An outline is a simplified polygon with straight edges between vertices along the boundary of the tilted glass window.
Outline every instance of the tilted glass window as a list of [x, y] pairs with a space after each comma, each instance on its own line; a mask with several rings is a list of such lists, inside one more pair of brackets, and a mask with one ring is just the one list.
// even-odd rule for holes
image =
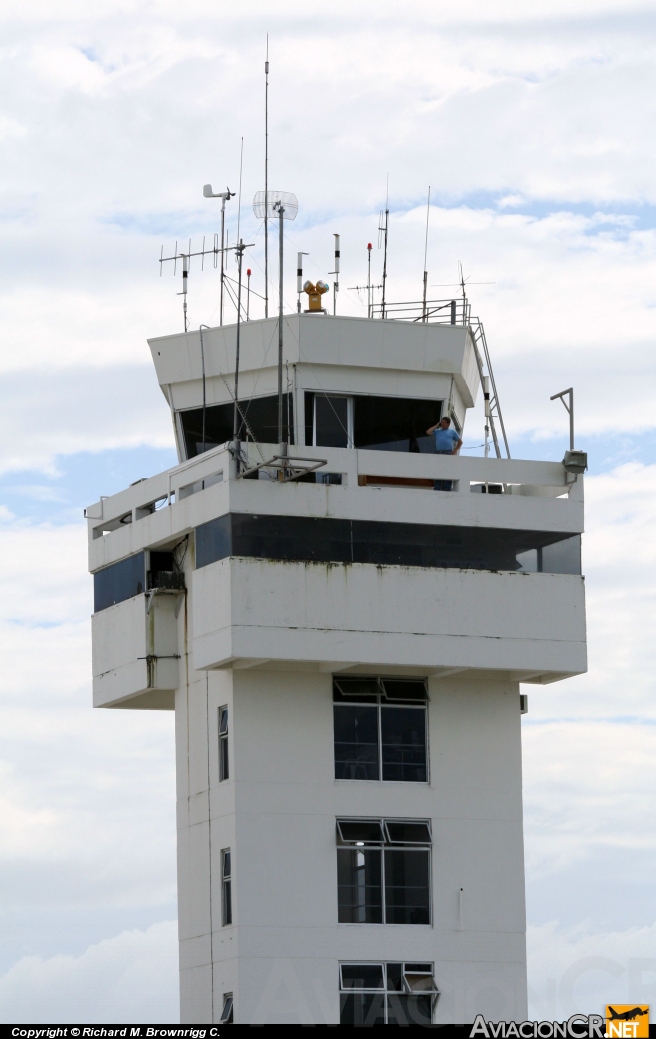
[[342, 923], [430, 924], [431, 913], [430, 854], [432, 840], [429, 821], [419, 820], [342, 819], [337, 820], [338, 919]]
[[228, 706], [223, 706], [219, 708], [219, 781], [223, 781], [229, 779], [229, 758], [228, 735]]
[[381, 1024], [429, 1026], [432, 1022], [433, 1009], [439, 998], [439, 991], [435, 983], [433, 963], [417, 963], [390, 962], [386, 963], [341, 963], [340, 968], [340, 1024], [367, 1026]]
[[334, 747], [336, 779], [428, 782], [426, 683], [422, 680], [347, 677], [334, 679]]
[[232, 924], [231, 870], [231, 852], [229, 848], [221, 850], [222, 900], [222, 926], [227, 926]]

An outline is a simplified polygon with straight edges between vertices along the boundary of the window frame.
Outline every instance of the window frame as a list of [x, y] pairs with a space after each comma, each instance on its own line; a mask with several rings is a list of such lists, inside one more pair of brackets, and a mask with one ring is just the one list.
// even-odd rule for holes
[[223, 993], [223, 1006], [219, 1022], [221, 1024], [234, 1023], [234, 997], [232, 992]]
[[[333, 675], [333, 754], [335, 771], [337, 767], [335, 752], [336, 744], [334, 722], [336, 708], [359, 706], [377, 707], [377, 761], [378, 779], [334, 777], [335, 782], [413, 783], [430, 785], [430, 748], [428, 711], [430, 699], [426, 680], [413, 677], [393, 676], [357, 676], [357, 680], [375, 683], [377, 692], [348, 694], [348, 680], [339, 675]], [[397, 708], [424, 710], [424, 730], [425, 780], [390, 779], [384, 778], [382, 708], [392, 709]], [[396, 697], [388, 694], [386, 682], [410, 682], [423, 689], [423, 695], [417, 695], [416, 699]], [[335, 699], [335, 691], [339, 694], [340, 699]]]
[[[361, 994], [383, 996], [384, 1024], [389, 1024], [390, 1005], [389, 1001], [390, 997], [430, 996], [430, 1023], [433, 1024], [434, 1011], [439, 1001], [441, 993], [435, 981], [435, 967], [434, 962], [361, 960], [361, 961], [348, 960], [338, 962], [338, 969], [340, 1004], [340, 1024], [341, 1020], [343, 997]], [[382, 974], [382, 986], [370, 987], [364, 986], [358, 987], [344, 983], [343, 967], [380, 967]], [[391, 966], [400, 967], [401, 989], [391, 987], [387, 971]], [[432, 987], [424, 989], [412, 988], [408, 979], [410, 977], [431, 979]], [[415, 969], [419, 967], [429, 968], [422, 971]]]
[[232, 901], [232, 857], [230, 848], [223, 848], [221, 852], [221, 913], [222, 927], [231, 926], [233, 922]]
[[[338, 889], [337, 894], [338, 924], [360, 926], [368, 924], [372, 926], [414, 926], [433, 927], [432, 900], [433, 889], [432, 866], [433, 841], [431, 819], [404, 819], [389, 817], [347, 817], [341, 816], [336, 818], [336, 836]], [[386, 865], [386, 851], [417, 853], [423, 851], [427, 856], [428, 902], [428, 921], [424, 923], [413, 923], [388, 921]], [[349, 850], [373, 853], [378, 852], [380, 856], [380, 877], [381, 921], [339, 921], [340, 904], [339, 897], [339, 852]], [[387, 823], [411, 823], [426, 826], [429, 841], [397, 843], [390, 840], [387, 828]], [[345, 839], [342, 834], [342, 823], [378, 824], [385, 840], [381, 842], [374, 840], [359, 840], [354, 837]]]
[[[229, 780], [230, 776], [229, 759], [229, 705], [223, 705], [218, 708], [218, 722], [219, 782], [223, 782]], [[225, 727], [223, 720], [225, 717]]]

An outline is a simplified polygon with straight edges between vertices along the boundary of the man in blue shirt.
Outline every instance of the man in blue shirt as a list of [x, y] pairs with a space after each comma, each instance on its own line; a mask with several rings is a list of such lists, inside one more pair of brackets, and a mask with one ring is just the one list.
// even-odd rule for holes
[[[449, 428], [451, 424], [451, 420], [445, 416], [435, 425], [429, 428], [426, 432], [427, 435], [435, 434], [436, 453], [441, 454], [454, 454], [458, 453], [463, 443], [457, 432], [453, 429]], [[433, 489], [448, 491], [452, 491], [452, 481], [448, 480], [435, 480]]]

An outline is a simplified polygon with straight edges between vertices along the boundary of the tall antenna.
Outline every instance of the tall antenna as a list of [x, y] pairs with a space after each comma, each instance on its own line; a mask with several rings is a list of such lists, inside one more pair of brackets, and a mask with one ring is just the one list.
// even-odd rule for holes
[[240, 228], [241, 206], [242, 184], [243, 158], [243, 136], [241, 137], [240, 160], [239, 185], [238, 194], [238, 217], [237, 240], [240, 241]]
[[182, 285], [183, 309], [184, 331], [188, 331], [187, 302], [189, 255], [190, 254], [182, 254]]
[[380, 215], [378, 248], [381, 248], [381, 236], [383, 236], [384, 250], [384, 256], [382, 280], [381, 317], [385, 319], [386, 286], [387, 274], [387, 254], [388, 236], [389, 214], [389, 175], [387, 175], [386, 204], [386, 208]]
[[429, 184], [428, 193], [425, 240], [424, 264], [423, 279], [423, 297], [422, 320], [427, 322], [427, 307], [426, 303], [427, 299], [427, 279], [428, 275], [427, 270], [427, 250], [429, 225], [430, 203], [430, 193], [431, 189]]
[[247, 276], [247, 297], [246, 316], [246, 320], [250, 322], [250, 315], [249, 317], [250, 307], [250, 286], [251, 270], [249, 267], [246, 272]]
[[329, 274], [335, 274], [335, 280], [333, 288], [333, 314], [336, 315], [336, 306], [337, 294], [339, 290], [340, 256], [341, 256], [340, 243], [340, 234], [334, 234], [335, 241], [334, 262], [334, 271]]
[[236, 347], [235, 370], [234, 393], [233, 432], [233, 439], [238, 440], [240, 431], [238, 402], [239, 398], [238, 393], [239, 366], [240, 358], [240, 340], [242, 273], [243, 254], [245, 249], [249, 247], [253, 244], [245, 245], [240, 238], [235, 248], [238, 264], [238, 283], [237, 306]]
[[279, 287], [278, 354], [278, 441], [281, 455], [287, 455], [288, 438], [289, 430], [283, 436], [283, 395], [282, 391], [283, 377], [283, 307], [284, 301], [283, 292], [284, 264], [283, 243], [284, 239], [283, 220], [294, 220], [298, 211], [298, 202], [295, 195], [288, 192], [274, 191], [260, 192], [256, 193], [253, 202], [253, 210], [255, 217], [266, 220], [272, 216], [277, 217], [279, 222]]
[[368, 263], [367, 290], [367, 317], [371, 319], [372, 313], [372, 301], [371, 278], [371, 259], [372, 243], [367, 243]]
[[[224, 268], [225, 238], [224, 240], [225, 217], [225, 205], [227, 200], [234, 196], [235, 192], [230, 192], [229, 187], [225, 192], [214, 193], [211, 184], [206, 184], [203, 188], [203, 195], [207, 198], [221, 198], [222, 202], [221, 209], [221, 259], [220, 282], [220, 325], [223, 325], [224, 289], [225, 277]], [[240, 184], [241, 182], [241, 171], [240, 173]]]
[[[268, 84], [269, 69], [268, 50], [268, 34], [267, 32], [266, 45], [265, 76], [265, 159], [264, 184], [265, 198], [268, 197]], [[269, 290], [268, 267], [268, 215], [265, 211], [264, 224], [265, 284], [265, 318], [268, 318], [268, 294]]]

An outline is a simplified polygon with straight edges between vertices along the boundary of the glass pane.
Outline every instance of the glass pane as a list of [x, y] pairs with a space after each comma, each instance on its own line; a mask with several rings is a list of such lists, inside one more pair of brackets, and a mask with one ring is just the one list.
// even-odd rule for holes
[[388, 991], [403, 991], [402, 969], [404, 965], [401, 963], [387, 963], [387, 987]]
[[342, 964], [341, 968], [342, 984], [342, 988], [373, 989], [383, 989], [383, 969], [382, 964]]
[[404, 967], [406, 973], [419, 973], [428, 974], [432, 976], [433, 972], [433, 966], [431, 963], [427, 963], [405, 962]]
[[223, 877], [227, 878], [231, 876], [231, 854], [229, 850], [224, 852], [223, 857]]
[[335, 779], [379, 780], [378, 745], [378, 706], [358, 706], [334, 705], [335, 756]]
[[347, 841], [371, 843], [384, 843], [385, 839], [381, 823], [375, 820], [345, 820], [341, 819], [337, 821], [338, 831], [342, 840]]
[[345, 923], [382, 923], [381, 851], [379, 849], [339, 848], [337, 852], [338, 876], [338, 921]]
[[380, 687], [376, 678], [333, 678], [333, 691], [334, 699], [339, 700], [343, 697], [346, 698], [357, 697], [358, 699], [363, 696], [368, 698], [377, 697], [380, 693]]
[[381, 450], [435, 453], [435, 436], [427, 436], [426, 430], [438, 422], [442, 411], [442, 402], [425, 399], [366, 396], [354, 397], [354, 439], [356, 447]]
[[402, 995], [387, 995], [388, 1023], [399, 1025], [431, 1025], [431, 996]]
[[318, 394], [315, 398], [315, 445], [322, 446], [344, 448], [348, 447], [348, 400], [344, 397], [331, 397]]
[[381, 1025], [385, 1023], [384, 1007], [385, 1001], [385, 996], [372, 993], [355, 993], [340, 996], [340, 1024], [364, 1026]]
[[141, 552], [103, 569], [94, 574], [94, 611], [97, 612], [142, 593], [145, 587], [145, 554]]
[[431, 837], [429, 825], [425, 822], [409, 822], [403, 821], [391, 822], [385, 824], [387, 833], [390, 843], [405, 844], [431, 844]]
[[226, 734], [228, 731], [228, 709], [229, 708], [225, 707], [220, 708], [219, 721], [219, 732], [222, 734]]
[[228, 737], [223, 735], [220, 739], [219, 752], [220, 750], [220, 782], [229, 779], [229, 764], [228, 741]]
[[226, 926], [232, 924], [231, 892], [231, 882], [229, 879], [223, 881], [223, 925]]
[[389, 699], [410, 700], [417, 700], [421, 701], [427, 699], [427, 693], [425, 681], [400, 680], [382, 679], [385, 693]]
[[538, 572], [538, 553], [537, 549], [530, 549], [526, 551], [518, 552], [516, 556], [519, 571], [533, 573]]
[[385, 892], [386, 922], [400, 924], [430, 924], [430, 914], [429, 852], [425, 850], [409, 850], [391, 849], [385, 851]]
[[542, 571], [547, 573], [580, 575], [582, 571], [581, 564], [581, 535], [576, 535], [542, 548]]
[[426, 708], [395, 707], [381, 706], [382, 765], [383, 779], [390, 781], [427, 782], [426, 737]]

